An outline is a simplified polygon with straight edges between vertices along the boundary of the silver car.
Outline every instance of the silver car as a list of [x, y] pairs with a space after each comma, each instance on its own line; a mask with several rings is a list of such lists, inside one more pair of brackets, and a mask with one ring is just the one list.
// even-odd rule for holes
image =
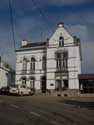
[[12, 94], [17, 94], [21, 96], [26, 95], [32, 94], [31, 93], [31, 89], [26, 86], [27, 85], [21, 84], [13, 84], [10, 86], [9, 93]]

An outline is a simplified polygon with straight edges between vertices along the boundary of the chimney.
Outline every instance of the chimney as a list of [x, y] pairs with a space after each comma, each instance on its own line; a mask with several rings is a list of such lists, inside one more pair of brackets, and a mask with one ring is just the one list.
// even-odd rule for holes
[[21, 45], [22, 46], [26, 46], [28, 43], [28, 41], [24, 40], [22, 40]]
[[57, 27], [60, 28], [64, 27], [64, 23], [62, 22], [61, 22], [57, 24]]

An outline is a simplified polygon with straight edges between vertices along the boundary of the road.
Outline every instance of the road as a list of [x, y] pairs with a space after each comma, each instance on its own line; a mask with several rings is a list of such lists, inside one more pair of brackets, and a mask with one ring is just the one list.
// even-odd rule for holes
[[81, 108], [78, 106], [72, 105], [61, 103], [61, 99], [62, 100], [64, 99], [61, 97], [51, 97], [35, 95], [33, 96], [25, 96], [21, 97], [13, 96], [8, 96], [0, 95], [0, 125], [84, 125], [82, 124], [89, 125], [93, 125], [94, 123], [94, 110], [91, 110], [87, 108]]

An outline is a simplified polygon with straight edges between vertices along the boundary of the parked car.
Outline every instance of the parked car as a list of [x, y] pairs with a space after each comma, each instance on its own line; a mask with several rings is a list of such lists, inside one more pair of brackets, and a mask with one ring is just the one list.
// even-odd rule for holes
[[9, 93], [12, 94], [16, 94], [21, 96], [25, 95], [29, 95], [33, 93], [32, 92], [31, 89], [26, 86], [27, 85], [21, 84], [13, 84], [10, 86]]
[[0, 94], [9, 94], [9, 87], [8, 86], [6, 87], [2, 87], [0, 90]]

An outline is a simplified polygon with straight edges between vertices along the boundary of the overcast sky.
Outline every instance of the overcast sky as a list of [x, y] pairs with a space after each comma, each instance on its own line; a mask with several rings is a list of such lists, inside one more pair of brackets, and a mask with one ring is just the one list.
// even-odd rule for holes
[[[52, 35], [56, 29], [56, 24], [59, 22], [64, 22], [65, 26], [72, 34], [77, 36], [81, 39], [82, 57], [83, 58], [82, 63], [82, 72], [85, 73], [94, 73], [94, 0], [11, 0], [11, 2], [13, 13], [13, 18], [16, 46], [16, 48], [20, 47], [20, 44], [21, 40], [26, 39], [31, 42], [42, 41], [44, 41]], [[9, 62], [13, 67], [14, 69], [15, 63], [15, 58], [14, 47], [12, 37], [11, 26], [10, 13], [9, 4], [9, 0], [1, 0], [0, 3], [0, 53], [2, 57], [3, 60]]]

